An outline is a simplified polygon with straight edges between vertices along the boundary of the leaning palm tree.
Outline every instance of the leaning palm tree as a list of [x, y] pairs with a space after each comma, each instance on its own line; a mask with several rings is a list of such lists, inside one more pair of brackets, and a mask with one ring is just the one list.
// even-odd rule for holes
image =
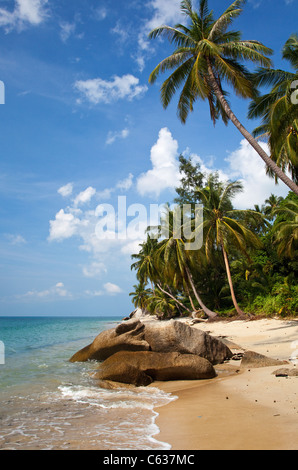
[[239, 97], [253, 99], [258, 95], [250, 73], [241, 62], [250, 61], [260, 66], [271, 67], [271, 61], [268, 57], [273, 51], [257, 41], [243, 40], [239, 31], [227, 31], [233, 20], [241, 14], [245, 0], [237, 0], [216, 20], [208, 7], [208, 0], [200, 0], [199, 12], [194, 11], [191, 0], [182, 0], [180, 9], [190, 22], [188, 26], [179, 24], [174, 27], [163, 25], [151, 31], [149, 38], [165, 37], [178, 48], [171, 55], [160, 62], [150, 75], [149, 82], [154, 84], [159, 74], [170, 70], [174, 70], [161, 87], [161, 97], [162, 103], [165, 109], [179, 88], [183, 85], [178, 104], [178, 115], [181, 121], [185, 123], [189, 113], [193, 111], [195, 100], [208, 100], [209, 104], [211, 117], [214, 123], [221, 117], [226, 124], [230, 120], [256, 151], [270, 169], [293, 191], [298, 195], [298, 187], [267, 154], [259, 143], [244, 127], [232, 111], [227, 100], [227, 94], [223, 89], [224, 82], [230, 86]]
[[150, 282], [153, 297], [157, 287], [162, 293], [172, 299], [177, 305], [177, 309], [187, 310], [191, 313], [187, 307], [169, 291], [171, 290], [169, 286], [162, 287], [164, 275], [162, 265], [157, 266], [156, 260], [157, 240], [148, 233], [146, 241], [141, 244], [139, 253], [131, 255], [132, 259], [138, 260], [131, 265], [131, 269], [137, 271], [137, 278], [142, 286], [146, 286]]
[[190, 258], [193, 252], [190, 253], [186, 248], [186, 241], [182, 235], [182, 229], [180, 221], [181, 214], [178, 209], [176, 213], [168, 209], [167, 213], [161, 218], [160, 231], [159, 233], [161, 240], [158, 244], [156, 255], [157, 262], [161, 261], [164, 265], [164, 279], [169, 278], [175, 287], [182, 286], [185, 290], [190, 299], [190, 288], [201, 308], [208, 317], [212, 319], [216, 318], [218, 314], [210, 310], [204, 303], [196, 288], [192, 273], [190, 268], [191, 262]]
[[149, 297], [146, 306], [147, 310], [152, 314], [154, 314], [161, 319], [172, 318], [178, 315], [177, 304], [171, 299], [163, 292], [157, 289], [156, 289], [153, 295]]
[[243, 189], [241, 182], [230, 182], [225, 184], [218, 181], [212, 174], [208, 180], [206, 188], [198, 189], [198, 193], [204, 205], [204, 220], [203, 224], [205, 236], [205, 250], [208, 261], [212, 261], [214, 250], [221, 250], [224, 260], [228, 280], [232, 299], [235, 309], [240, 316], [245, 315], [237, 303], [233, 284], [228, 256], [229, 252], [237, 250], [248, 256], [248, 247], [261, 247], [262, 245], [258, 236], [246, 227], [241, 221], [248, 213], [252, 216], [262, 217], [258, 214], [254, 211], [242, 210], [236, 210], [232, 208], [231, 199]]
[[[262, 124], [254, 130], [253, 135], [261, 139], [267, 140], [271, 153], [271, 157], [283, 171], [288, 170], [291, 175], [293, 180], [298, 184], [298, 107], [296, 101], [296, 92], [294, 90], [298, 80], [298, 35], [292, 35], [286, 43], [283, 49], [283, 59], [288, 60], [294, 72], [286, 72], [282, 70], [269, 70], [261, 67], [253, 77], [257, 86], [263, 85], [272, 87], [270, 92], [262, 96], [258, 96], [250, 105], [249, 110], [249, 118], [262, 118]], [[267, 173], [274, 178], [275, 175], [268, 166]]]

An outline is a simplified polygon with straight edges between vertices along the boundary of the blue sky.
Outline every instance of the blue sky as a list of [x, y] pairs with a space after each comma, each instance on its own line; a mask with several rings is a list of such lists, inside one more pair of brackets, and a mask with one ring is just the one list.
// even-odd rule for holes
[[[176, 115], [176, 100], [164, 111], [159, 96], [160, 78], [154, 86], [148, 85], [148, 77], [154, 66], [172, 49], [163, 41], [147, 41], [147, 34], [155, 25], [180, 23], [180, 0], [0, 0], [0, 79], [5, 83], [5, 105], [0, 105], [0, 153], [0, 315], [128, 315], [133, 309], [129, 295], [136, 277], [130, 270], [130, 254], [135, 251], [140, 239], [135, 237], [121, 240], [101, 240], [96, 229], [102, 204], [108, 204], [118, 210], [118, 197], [127, 198], [127, 206], [142, 204], [149, 210], [150, 204], [173, 202], [175, 188], [179, 182], [178, 157], [181, 152], [200, 162], [203, 171], [218, 170], [223, 178], [242, 179], [246, 190], [234, 203], [243, 209], [262, 202], [272, 193], [285, 196], [288, 191], [283, 184], [276, 187], [273, 181], [266, 177], [262, 163], [231, 124], [227, 128], [220, 123], [214, 128], [206, 104], [199, 103], [185, 125], [181, 124]], [[260, 40], [275, 51], [273, 59], [276, 68], [288, 68], [282, 61], [280, 51], [290, 34], [297, 31], [297, 0], [248, 0], [242, 15], [234, 26], [242, 30], [244, 38]], [[246, 121], [248, 102], [231, 97], [232, 107], [251, 131], [258, 123]], [[219, 14], [230, 4], [231, 0], [210, 0], [210, 6]]]

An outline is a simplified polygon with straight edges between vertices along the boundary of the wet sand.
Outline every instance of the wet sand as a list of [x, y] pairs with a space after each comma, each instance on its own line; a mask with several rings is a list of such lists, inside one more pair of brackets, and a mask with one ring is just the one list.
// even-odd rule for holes
[[[241, 361], [231, 361], [218, 367], [218, 378], [207, 381], [185, 381], [158, 383], [153, 384], [163, 390], [177, 396], [178, 399], [156, 410], [159, 414], [156, 423], [161, 432], [155, 438], [172, 445], [172, 450], [298, 450], [298, 377], [277, 377], [273, 374], [280, 366], [241, 369]], [[251, 350], [272, 358], [290, 361], [285, 367], [291, 369], [298, 366], [294, 356], [298, 355], [298, 321], [267, 320], [223, 322], [200, 324], [196, 327], [208, 332], [214, 336], [222, 336], [238, 345], [244, 350]]]

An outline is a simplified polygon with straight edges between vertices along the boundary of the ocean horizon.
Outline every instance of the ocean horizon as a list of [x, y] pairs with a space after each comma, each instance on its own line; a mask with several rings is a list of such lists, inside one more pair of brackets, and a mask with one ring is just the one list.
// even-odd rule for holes
[[155, 424], [156, 408], [170, 402], [174, 397], [154, 387], [124, 388], [109, 390], [100, 387], [91, 375], [99, 365], [94, 361], [73, 364], [69, 362], [70, 357], [80, 349], [91, 343], [99, 333], [116, 325], [123, 319], [115, 316], [0, 316], [0, 340], [4, 345], [4, 364], [0, 365], [0, 450], [160, 450], [169, 450], [170, 446], [155, 439], [158, 429]]

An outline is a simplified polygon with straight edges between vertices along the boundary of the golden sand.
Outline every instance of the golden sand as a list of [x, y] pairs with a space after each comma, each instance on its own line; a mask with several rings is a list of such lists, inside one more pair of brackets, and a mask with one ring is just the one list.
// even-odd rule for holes
[[[173, 450], [298, 450], [298, 377], [277, 377], [272, 373], [280, 367], [272, 367], [240, 369], [240, 361], [230, 361], [230, 363], [218, 367], [218, 378], [207, 381], [156, 382], [153, 384], [179, 398], [168, 405], [156, 410], [159, 414], [156, 423], [160, 430], [155, 439], [171, 444]], [[298, 321], [284, 321], [272, 319], [266, 320], [206, 323], [195, 326], [215, 336], [222, 336], [246, 350], [251, 350], [275, 359], [291, 361], [286, 367], [290, 369], [296, 366], [294, 358], [298, 353]]]

